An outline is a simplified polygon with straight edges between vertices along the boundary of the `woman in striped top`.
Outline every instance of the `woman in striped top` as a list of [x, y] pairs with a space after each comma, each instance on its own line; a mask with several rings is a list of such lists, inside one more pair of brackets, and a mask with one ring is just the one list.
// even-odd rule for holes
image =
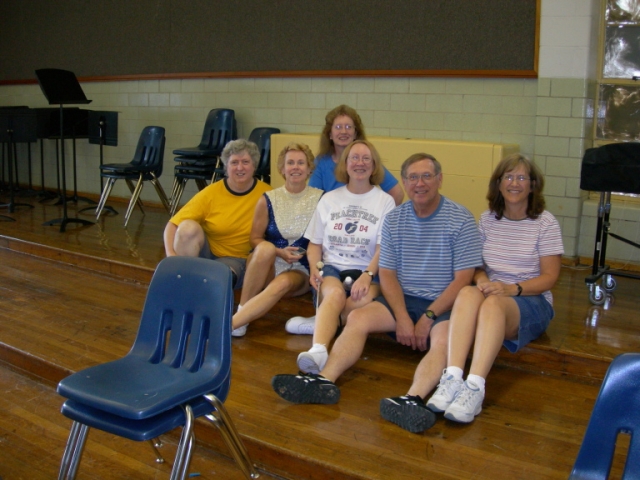
[[[481, 412], [486, 378], [502, 345], [514, 353], [544, 332], [553, 316], [551, 289], [559, 277], [563, 249], [560, 226], [554, 216], [546, 210], [543, 196], [544, 178], [538, 167], [523, 155], [513, 154], [502, 160], [496, 168], [491, 178], [488, 193], [489, 209], [480, 216], [479, 227], [483, 248], [483, 268], [477, 270], [474, 276], [475, 285], [463, 288], [456, 299], [451, 316], [449, 334], [448, 363], [435, 393], [426, 404], [431, 410], [444, 413], [445, 418], [459, 422], [469, 423]], [[473, 343], [473, 357], [468, 377], [463, 381], [463, 369]]]

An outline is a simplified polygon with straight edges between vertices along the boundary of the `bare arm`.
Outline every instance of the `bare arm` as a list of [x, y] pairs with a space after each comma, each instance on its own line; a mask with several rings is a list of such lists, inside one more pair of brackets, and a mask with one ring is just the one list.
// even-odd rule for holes
[[[552, 288], [556, 283], [560, 273], [561, 265], [561, 255], [552, 255], [548, 256], [540, 257], [540, 275], [534, 278], [519, 283], [522, 288], [522, 295], [538, 295]], [[486, 296], [491, 295], [516, 296], [518, 292], [518, 288], [516, 284], [506, 284], [502, 282], [489, 282], [477, 285]]]
[[395, 202], [396, 206], [400, 205], [403, 202], [405, 193], [403, 189], [399, 183], [392, 188], [387, 192], [390, 196], [391, 195]]
[[[372, 276], [363, 273], [353, 284], [351, 288], [351, 296], [353, 300], [357, 301], [366, 296], [372, 283]], [[375, 275], [378, 270], [378, 265], [380, 253], [380, 247], [379, 243], [376, 247], [374, 255], [367, 268], [366, 269]]]
[[261, 196], [258, 201], [255, 208], [251, 232], [250, 233], [250, 244], [253, 249], [264, 240], [265, 234], [268, 224], [268, 211], [265, 197]]
[[384, 297], [391, 309], [396, 321], [396, 340], [403, 345], [410, 346], [415, 350], [416, 344], [414, 333], [414, 325], [407, 311], [402, 288], [398, 280], [396, 270], [381, 268], [379, 272], [381, 288]]

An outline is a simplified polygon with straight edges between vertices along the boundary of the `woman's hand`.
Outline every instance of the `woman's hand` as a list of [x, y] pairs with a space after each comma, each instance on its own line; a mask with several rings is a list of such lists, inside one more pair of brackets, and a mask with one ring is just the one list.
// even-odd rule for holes
[[279, 257], [289, 264], [292, 264], [301, 259], [304, 254], [299, 253], [298, 247], [289, 246], [282, 249], [277, 250]]
[[309, 279], [310, 285], [314, 288], [319, 292], [320, 286], [322, 283], [323, 278], [321, 273], [318, 268], [314, 266], [310, 266], [310, 274]]
[[477, 288], [483, 293], [485, 297], [492, 295], [501, 296], [514, 296], [515, 293], [517, 293], [517, 287], [513, 284], [508, 284], [498, 281], [492, 282], [482, 282], [477, 284]]
[[362, 273], [359, 277], [351, 286], [350, 295], [354, 301], [358, 301], [365, 297], [369, 293], [369, 288], [372, 282], [372, 277], [366, 273]]

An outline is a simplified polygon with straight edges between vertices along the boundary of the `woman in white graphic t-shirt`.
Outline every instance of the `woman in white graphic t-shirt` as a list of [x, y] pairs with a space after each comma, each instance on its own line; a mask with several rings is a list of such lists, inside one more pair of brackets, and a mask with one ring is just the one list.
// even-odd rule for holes
[[[380, 236], [384, 216], [396, 206], [392, 197], [377, 187], [384, 176], [384, 171], [380, 157], [374, 146], [366, 140], [356, 140], [345, 148], [336, 166], [335, 174], [337, 179], [347, 185], [325, 194], [320, 200], [304, 236], [309, 239], [307, 255], [309, 260], [311, 285], [319, 291], [321, 301], [316, 316], [313, 346], [308, 352], [301, 353], [298, 358], [298, 368], [305, 373], [318, 373], [324, 366], [328, 357], [328, 347], [337, 330], [350, 311], [370, 302], [381, 292], [377, 280]], [[346, 290], [340, 274], [353, 269], [350, 275], [353, 281], [350, 291]], [[322, 269], [318, 269], [318, 261], [324, 264]]]

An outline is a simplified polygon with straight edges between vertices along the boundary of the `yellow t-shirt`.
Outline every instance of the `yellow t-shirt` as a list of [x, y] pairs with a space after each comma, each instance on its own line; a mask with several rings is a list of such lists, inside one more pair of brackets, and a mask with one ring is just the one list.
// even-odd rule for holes
[[246, 258], [251, 250], [249, 239], [255, 207], [262, 194], [272, 189], [270, 185], [258, 180], [250, 190], [240, 194], [232, 192], [227, 185], [226, 178], [208, 186], [193, 197], [170, 221], [177, 226], [185, 219], [190, 219], [199, 223], [203, 229], [212, 253], [218, 257], [231, 257]]

